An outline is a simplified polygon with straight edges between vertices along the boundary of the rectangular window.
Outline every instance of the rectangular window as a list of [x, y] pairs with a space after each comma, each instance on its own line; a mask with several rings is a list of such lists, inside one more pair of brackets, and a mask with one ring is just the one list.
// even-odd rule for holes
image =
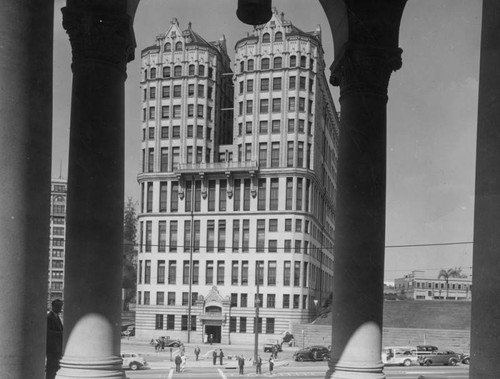
[[239, 243], [240, 225], [240, 221], [238, 220], [233, 220], [233, 234], [232, 243], [233, 243], [232, 247], [232, 251], [234, 252], [238, 252], [239, 250]]
[[238, 211], [240, 210], [241, 198], [241, 181], [240, 179], [236, 179], [234, 182], [234, 198], [233, 209], [234, 211]]
[[279, 98], [275, 99], [273, 99], [272, 104], [272, 112], [281, 112], [281, 99]]
[[291, 262], [289, 261], [284, 261], [284, 265], [283, 284], [285, 286], [290, 286], [291, 282], [290, 283], [291, 277]]
[[231, 276], [231, 284], [234, 285], [238, 285], [239, 272], [239, 268], [238, 261], [232, 261]]
[[206, 251], [209, 252], [213, 252], [214, 250], [214, 242], [215, 228], [215, 224], [214, 220], [208, 220], [207, 223], [207, 240]]
[[168, 148], [161, 148], [160, 165], [160, 171], [163, 172], [167, 172], [168, 170]]
[[292, 244], [291, 240], [289, 240], [285, 239], [284, 242], [284, 252], [287, 253], [291, 253], [292, 245]]
[[237, 330], [237, 319], [238, 318], [231, 316], [229, 322], [229, 331], [230, 333], [234, 332], [234, 334]]
[[188, 329], [188, 316], [186, 315], [181, 315], [181, 331], [187, 331]]
[[168, 139], [169, 137], [169, 127], [167, 126], [162, 126], [161, 129], [161, 138], [164, 139]]
[[281, 77], [276, 77], [278, 78], [273, 78], [273, 91], [277, 91], [281, 90], [282, 86], [282, 81]]
[[166, 329], [169, 330], [174, 330], [175, 328], [175, 315], [167, 315], [167, 325]]
[[249, 211], [250, 209], [250, 185], [251, 183], [249, 179], [244, 179], [244, 183], [243, 200], [243, 210], [245, 211]]
[[163, 86], [162, 89], [162, 97], [165, 98], [170, 98], [170, 86]]
[[170, 107], [168, 106], [162, 106], [161, 111], [162, 109], [162, 119], [169, 119], [170, 117]]
[[181, 97], [181, 85], [174, 85], [174, 91], [173, 96], [174, 98], [178, 98]]
[[225, 180], [220, 180], [219, 187], [219, 211], [226, 211], [227, 199], [227, 181]]
[[155, 317], [155, 329], [158, 330], [162, 330], [163, 328], [163, 315], [161, 314], [156, 314]]
[[158, 240], [158, 252], [165, 252], [166, 250], [166, 237], [167, 233], [166, 228], [166, 221], [159, 221]]
[[266, 185], [267, 179], [259, 179], [258, 182], [258, 194], [257, 209], [260, 210], [266, 210]]
[[281, 129], [280, 120], [272, 120], [272, 133], [275, 134], [279, 134]]
[[257, 224], [256, 245], [256, 252], [264, 252], [265, 244], [265, 220], [257, 220]]
[[296, 210], [302, 210], [303, 188], [303, 178], [297, 178], [297, 184], [296, 203]]
[[298, 147], [297, 162], [297, 166], [300, 168], [302, 168], [304, 164], [304, 143], [302, 142], [298, 142]]
[[168, 276], [168, 284], [176, 284], [176, 262], [175, 260], [171, 260], [169, 261]]
[[290, 97], [289, 99], [289, 103], [287, 104], [289, 104], [288, 109], [289, 112], [292, 112], [296, 110], [296, 106], [295, 99], [294, 97]]
[[191, 248], [191, 220], [185, 220], [184, 223], [184, 252], [190, 252]]
[[269, 286], [275, 286], [276, 284], [276, 273], [277, 265], [276, 261], [268, 261], [268, 275], [267, 277]]
[[153, 206], [153, 184], [152, 182], [148, 182], [147, 184], [146, 199], [146, 212], [152, 212]]
[[293, 194], [293, 178], [286, 178], [286, 196], [285, 209], [288, 210], [292, 210]]
[[252, 79], [248, 79], [250, 80], [247, 80], [247, 91], [248, 93], [252, 93], [253, 91], [253, 85], [254, 81]]
[[246, 333], [247, 331], [247, 318], [245, 317], [240, 317], [240, 328], [239, 332], [242, 333]]
[[168, 304], [166, 305], [175, 305], [175, 292], [168, 292], [167, 302]]
[[251, 121], [247, 121], [245, 125], [245, 132], [247, 135], [251, 135], [252, 133], [252, 123]]
[[299, 89], [304, 90], [306, 89], [306, 78], [302, 76], [299, 79]]
[[268, 250], [269, 253], [277, 253], [277, 240], [271, 240], [271, 238], [268, 242], [269, 245]]
[[259, 134], [267, 134], [268, 132], [268, 121], [260, 121], [259, 124]]
[[242, 251], [244, 252], [248, 252], [249, 250], [249, 238], [250, 234], [249, 225], [249, 220], [243, 220], [243, 230], [242, 247]]
[[214, 266], [213, 261], [207, 261], [206, 264], [206, 283], [204, 284], [210, 285], [208, 284], [213, 284], [213, 282]]
[[171, 212], [177, 212], [178, 210], [178, 182], [172, 182], [171, 199], [170, 204], [171, 202], [171, 206], [170, 208]]
[[301, 254], [302, 253], [302, 249], [301, 242], [303, 241], [299, 240], [295, 240], [295, 247], [294, 252], [298, 254]]
[[219, 220], [218, 223], [218, 252], [223, 252], [225, 251], [226, 231], [226, 221], [224, 220]]
[[296, 78], [295, 76], [291, 76], [290, 78], [289, 76], [289, 89], [295, 89], [296, 87]]
[[283, 308], [286, 309], [290, 308], [290, 295], [288, 294], [284, 294], [283, 297]]
[[187, 292], [182, 292], [182, 300], [181, 305], [183, 306], [187, 306], [189, 303], [188, 297], [189, 299], [189, 293]]
[[250, 163], [252, 155], [252, 150], [251, 143], [247, 143], [246, 145], [245, 143], [245, 161]]
[[144, 272], [144, 284], [150, 284], [151, 280], [151, 261], [149, 260], [147, 260], [143, 263], [145, 263]]
[[150, 120], [154, 120], [155, 118], [155, 107], [153, 106], [151, 107], [149, 107], [149, 118]]
[[288, 133], [293, 133], [295, 128], [295, 120], [293, 119], [288, 119]]
[[203, 118], [204, 116], [204, 106], [202, 105], [197, 105], [197, 117], [199, 118]]
[[301, 98], [303, 97], [299, 98], [299, 112], [304, 112], [305, 110], [305, 98]]
[[[242, 261], [241, 270], [241, 285], [248, 285], [248, 269], [249, 265], [248, 261]], [[243, 296], [242, 299], [243, 301]], [[242, 304], [241, 306], [243, 306]]]
[[158, 291], [160, 292], [157, 292], [156, 300], [156, 304], [159, 305], [164, 305], [164, 292], [162, 291]]
[[154, 148], [149, 148], [148, 151], [148, 172], [153, 172], [154, 170]]
[[298, 261], [294, 262], [294, 286], [296, 287], [300, 286], [300, 276], [301, 262]]
[[217, 261], [217, 285], [224, 285], [224, 263], [226, 262], [222, 261]]
[[253, 332], [262, 333], [262, 317], [259, 317], [257, 321], [255, 317], [254, 318], [254, 328]]
[[262, 92], [266, 92], [269, 91], [269, 79], [267, 78], [262, 78], [261, 81], [261, 90]]
[[188, 104], [187, 113], [187, 117], [194, 117], [194, 104]]
[[294, 157], [294, 142], [292, 141], [288, 141], [287, 144], [287, 167], [293, 167]]
[[174, 105], [173, 108], [173, 118], [180, 118], [181, 116], [181, 105]]
[[293, 298], [293, 308], [295, 309], [299, 309], [300, 305], [300, 295], [294, 295]]
[[[275, 330], [275, 319], [273, 318], [266, 318], [266, 334], [274, 334]], [[275, 306], [271, 307], [274, 308], [274, 307]], [[271, 295], [274, 296], [276, 295]]]
[[157, 263], [157, 284], [164, 284], [165, 282], [165, 261], [163, 260], [159, 260]]
[[276, 168], [274, 167], [279, 167], [279, 163], [280, 147], [280, 143], [278, 142], [273, 142], [271, 146], [271, 167]]
[[253, 112], [253, 101], [251, 100], [247, 100], [246, 103], [246, 114], [252, 114]]
[[177, 221], [171, 221], [170, 224], [170, 242], [169, 246], [170, 252], [177, 252], [177, 236], [178, 230]]
[[[278, 230], [278, 219], [269, 219], [269, 229], [268, 227], [269, 232], [277, 232]], [[271, 179], [271, 183], [275, 180], [277, 181], [278, 179]]]
[[198, 97], [203, 98], [204, 96], [204, 90], [205, 86], [201, 84], [198, 84], [197, 91], [197, 93]]
[[208, 211], [215, 211], [215, 195], [216, 185], [215, 180], [210, 180], [208, 184]]

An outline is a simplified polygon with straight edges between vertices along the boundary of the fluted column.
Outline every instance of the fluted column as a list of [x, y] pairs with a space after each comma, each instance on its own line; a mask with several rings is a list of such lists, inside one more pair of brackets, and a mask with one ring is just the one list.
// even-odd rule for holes
[[[344, 21], [335, 20], [333, 15], [329, 15], [331, 25], [348, 24], [345, 43], [335, 53], [335, 61], [332, 67], [332, 84], [340, 86], [341, 123], [337, 172], [337, 186], [335, 236], [335, 256], [333, 280], [332, 326], [332, 354], [326, 377], [340, 379], [385, 379], [381, 355], [383, 308], [383, 291], [385, 240], [386, 189], [386, 118], [387, 90], [391, 73], [401, 67], [401, 49], [397, 46], [399, 25], [405, 1], [393, 0], [382, 3], [370, 1], [344, 1], [346, 9]], [[330, 3], [324, 0], [324, 6], [328, 16]]]
[[0, 202], [0, 290], [0, 328], [3, 341], [0, 345], [0, 377], [14, 379], [44, 379], [46, 328], [50, 190], [52, 123], [52, 72], [53, 18], [54, 2], [43, 0], [6, 0], [0, 2]]
[[57, 378], [124, 378], [120, 356], [121, 297], [124, 190], [124, 84], [126, 76], [126, 64], [133, 56], [133, 39], [130, 16], [126, 14], [125, 6], [114, 5], [127, 2], [77, 1], [68, 1], [68, 6], [63, 9], [63, 25], [69, 34], [73, 55], [73, 78], [71, 112], [68, 188], [66, 267], [65, 277], [64, 352]]
[[498, 299], [500, 288], [500, 261], [499, 257], [500, 235], [499, 231], [500, 219], [500, 99], [499, 95], [500, 81], [500, 45], [498, 37], [500, 32], [500, 2], [493, 0], [483, 0], [483, 6], [480, 61], [476, 165], [473, 268], [472, 313], [471, 326], [471, 355], [470, 378], [500, 378], [500, 368], [498, 361], [498, 351], [500, 351], [500, 326], [498, 322], [500, 318], [500, 307]]

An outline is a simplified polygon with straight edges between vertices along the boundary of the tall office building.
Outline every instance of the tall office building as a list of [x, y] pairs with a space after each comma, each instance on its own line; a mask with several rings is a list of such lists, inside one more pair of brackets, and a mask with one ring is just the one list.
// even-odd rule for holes
[[146, 337], [164, 335], [201, 343], [210, 335], [218, 342], [252, 342], [255, 329], [276, 339], [294, 323], [310, 321], [318, 307], [328, 298], [332, 282], [336, 145], [339, 129], [337, 115], [326, 80], [320, 28], [310, 33], [303, 32], [274, 11], [272, 19], [236, 43], [234, 74], [230, 68], [224, 40], [208, 43], [190, 28], [181, 32], [175, 19], [165, 34], [158, 36], [155, 45], [142, 50], [143, 121], [142, 126], [142, 171], [138, 177], [142, 192], [139, 225], [138, 303], [136, 309], [136, 335]]
[[50, 221], [49, 268], [48, 269], [49, 273], [48, 278], [48, 306], [50, 309], [50, 304], [55, 298], [63, 299], [64, 287], [64, 270], [65, 248], [66, 212], [67, 190], [67, 181], [60, 178], [51, 180], [51, 198]]

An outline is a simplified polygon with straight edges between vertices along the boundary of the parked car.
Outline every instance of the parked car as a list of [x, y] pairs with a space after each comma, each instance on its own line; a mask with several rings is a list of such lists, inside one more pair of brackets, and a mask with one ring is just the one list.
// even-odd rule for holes
[[299, 350], [294, 353], [294, 360], [302, 362], [303, 361], [311, 361], [330, 360], [330, 352], [327, 347], [318, 345], [313, 345], [315, 346], [310, 346]]
[[382, 351], [382, 362], [386, 365], [398, 365], [409, 366], [418, 364], [418, 360], [417, 351], [416, 347], [396, 346], [392, 346], [388, 347], [384, 347]]
[[419, 364], [423, 366], [424, 365], [428, 366], [438, 364], [447, 365], [451, 365], [453, 366], [462, 361], [462, 354], [457, 353], [447, 350], [449, 351], [437, 351], [433, 354], [425, 355], [419, 357]]
[[133, 325], [128, 325], [123, 331], [122, 329], [121, 335], [124, 336], [130, 337], [131, 336], [135, 336], [135, 326]]
[[182, 342], [178, 339], [171, 339], [168, 337], [159, 337], [158, 340], [159, 341], [163, 342], [165, 347], [178, 347], [182, 345]]
[[420, 356], [434, 354], [439, 350], [438, 347], [437, 347], [433, 345], [418, 345], [416, 346], [417, 350], [417, 355]]
[[463, 354], [462, 356], [462, 360], [461, 362], [465, 364], [470, 364], [470, 355], [468, 354]]
[[123, 353], [121, 354], [122, 360], [122, 367], [125, 369], [129, 369], [133, 370], [142, 369], [148, 368], [149, 366], [146, 360], [139, 354], [132, 352], [128, 353]]
[[278, 352], [282, 352], [282, 347], [278, 340], [273, 339], [269, 339], [265, 341], [264, 346], [264, 352], [272, 352], [273, 350], [273, 346], [275, 346]]

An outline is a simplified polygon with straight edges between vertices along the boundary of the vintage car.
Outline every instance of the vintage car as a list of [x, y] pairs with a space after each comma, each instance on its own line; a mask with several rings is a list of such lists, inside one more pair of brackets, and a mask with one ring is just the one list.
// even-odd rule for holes
[[462, 361], [462, 354], [456, 353], [454, 351], [446, 350], [441, 351], [437, 351], [432, 354], [420, 356], [419, 359], [419, 364], [423, 366], [424, 365], [428, 366], [433, 365], [450, 365], [455, 366], [457, 363]]
[[140, 354], [132, 352], [125, 352], [121, 354], [122, 362], [122, 367], [125, 369], [129, 369], [133, 370], [142, 369], [148, 368], [149, 366], [147, 362]]
[[294, 360], [302, 362], [303, 361], [313, 361], [330, 360], [330, 351], [327, 347], [318, 345], [313, 345], [315, 346], [310, 346], [299, 350], [294, 353]]
[[391, 346], [387, 347], [384, 347], [382, 351], [382, 362], [386, 365], [398, 365], [409, 366], [418, 364], [418, 360], [417, 351], [416, 347], [406, 346]]
[[282, 347], [281, 343], [278, 342], [280, 341], [273, 339], [269, 339], [265, 341], [263, 349], [264, 352], [272, 352], [274, 347], [276, 348], [278, 352], [282, 352]]

